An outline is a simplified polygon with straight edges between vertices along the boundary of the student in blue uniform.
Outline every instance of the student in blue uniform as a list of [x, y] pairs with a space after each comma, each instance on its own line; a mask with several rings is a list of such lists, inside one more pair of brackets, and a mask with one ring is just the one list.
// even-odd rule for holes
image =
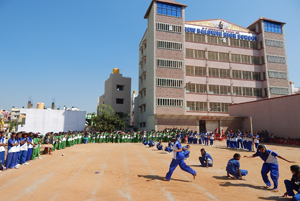
[[260, 137], [257, 133], [254, 137], [254, 142], [256, 149], [258, 148], [259, 144]]
[[198, 142], [198, 134], [196, 130], [193, 136], [193, 144], [197, 144]]
[[17, 169], [19, 168], [21, 157], [21, 147], [20, 149], [21, 144], [20, 144], [22, 136], [22, 132], [19, 132], [16, 136], [16, 143], [18, 143], [18, 144], [15, 148], [15, 167], [13, 168]]
[[199, 157], [199, 161], [200, 161], [202, 167], [213, 167], [213, 160], [211, 156], [210, 157], [210, 153], [209, 155], [203, 147], [200, 151], [201, 153], [201, 157]]
[[173, 144], [169, 139], [168, 144], [168, 145], [169, 146], [165, 147], [165, 151], [169, 152], [168, 153], [168, 154], [173, 151], [172, 146], [173, 148]]
[[226, 140], [227, 148], [230, 148], [231, 147], [230, 142], [231, 135], [229, 134], [227, 134]]
[[214, 138], [214, 134], [212, 133], [211, 132], [209, 136], [210, 142], [210, 146], [213, 146]]
[[264, 162], [261, 172], [262, 178], [266, 185], [265, 189], [266, 188], [270, 188], [271, 187], [271, 183], [267, 175], [270, 171], [271, 179], [273, 180], [274, 186], [273, 191], [277, 192], [279, 190], [278, 189], [279, 167], [277, 158], [279, 158], [286, 161], [290, 163], [295, 163], [292, 161], [290, 161], [280, 156], [276, 153], [272, 151], [267, 149], [264, 145], [259, 145], [256, 153], [251, 156], [245, 156], [243, 157], [249, 158], [253, 158], [259, 156]]
[[209, 133], [208, 135], [207, 131], [205, 131], [204, 136], [204, 145], [207, 145], [208, 147], [208, 137]]
[[13, 133], [12, 132], [11, 137], [8, 141], [8, 147], [6, 161], [5, 165], [7, 169], [11, 169], [15, 167], [16, 160], [16, 156], [15, 151], [16, 153], [16, 147], [18, 144], [16, 138], [16, 133]]
[[[240, 169], [240, 165], [239, 161], [241, 156], [237, 153], [235, 154], [234, 154], [233, 158], [228, 161], [226, 169], [227, 173], [227, 177], [229, 178], [238, 179], [242, 180], [243, 178], [242, 177], [247, 175], [249, 171]], [[232, 174], [232, 178], [231, 176]]]
[[250, 133], [248, 135], [247, 144], [247, 148], [249, 152], [252, 151], [253, 136], [251, 133]]
[[151, 147], [155, 146], [155, 144], [153, 140], [151, 139], [149, 139], [149, 147]]
[[163, 150], [162, 140], [160, 140], [159, 143], [158, 142], [156, 146], [158, 150]]
[[193, 175], [194, 180], [197, 175], [195, 171], [192, 168], [185, 164], [184, 159], [185, 158], [183, 152], [182, 154], [182, 149], [181, 144], [176, 138], [172, 138], [173, 143], [174, 141], [173, 151], [174, 155], [172, 161], [170, 165], [169, 171], [164, 179], [166, 181], [170, 181], [172, 175], [177, 166], [179, 165], [182, 170], [187, 172]]
[[2, 131], [0, 131], [0, 164], [4, 164], [5, 156], [5, 149], [6, 143], [5, 145], [6, 140], [5, 142], [4, 132]]
[[[293, 200], [298, 201], [300, 201], [300, 167], [297, 165], [292, 165], [290, 168], [291, 171], [293, 175], [291, 180], [286, 180], [284, 181], [286, 189], [286, 193], [282, 197], [293, 196]], [[294, 189], [297, 193], [295, 196]]]
[[186, 145], [188, 146], [184, 146], [182, 147], [184, 156], [185, 156], [185, 158], [186, 160], [189, 156], [190, 152], [190, 145]]
[[34, 143], [33, 144], [33, 140], [32, 136], [33, 138], [33, 133], [29, 133], [27, 138], [28, 140], [28, 149], [26, 158], [26, 162], [27, 162], [31, 159], [33, 147]]
[[21, 165], [28, 165], [28, 163], [26, 163], [27, 156], [28, 146], [28, 142], [27, 133], [23, 133], [22, 136], [22, 138], [20, 140], [20, 150], [19, 159], [20, 159], [19, 161]]

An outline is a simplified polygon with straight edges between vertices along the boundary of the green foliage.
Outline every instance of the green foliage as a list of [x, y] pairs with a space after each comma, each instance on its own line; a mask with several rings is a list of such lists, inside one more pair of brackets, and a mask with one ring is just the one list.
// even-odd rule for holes
[[130, 115], [131, 114], [127, 114], [119, 115], [121, 114], [115, 112], [111, 106], [103, 104], [100, 107], [98, 110], [100, 115], [95, 116], [91, 119], [94, 125], [95, 130], [102, 132], [111, 132], [111, 131], [124, 129], [126, 126], [126, 119], [128, 119]]

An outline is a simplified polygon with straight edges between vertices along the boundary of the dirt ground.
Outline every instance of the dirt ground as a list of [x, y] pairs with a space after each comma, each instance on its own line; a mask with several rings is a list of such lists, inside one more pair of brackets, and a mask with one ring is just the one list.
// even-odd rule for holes
[[[53, 155], [42, 156], [44, 159], [31, 161], [28, 166], [21, 166], [19, 170], [9, 170], [0, 173], [0, 200], [57, 200], [125, 200], [197, 200], [247, 201], [260, 200], [288, 200], [280, 197], [285, 193], [284, 179], [291, 179], [290, 164], [279, 159], [280, 176], [279, 181], [279, 192], [275, 193], [270, 190], [261, 189], [264, 185], [260, 173], [263, 162], [260, 158], [251, 159], [241, 158], [241, 169], [246, 169], [250, 172], [246, 177], [246, 181], [227, 179], [225, 170], [227, 162], [238, 151], [242, 156], [253, 154], [245, 151], [232, 150], [225, 148], [225, 142], [216, 142], [213, 147], [207, 146], [206, 150], [214, 158], [214, 168], [200, 168], [198, 159], [202, 145], [192, 145], [190, 157], [186, 162], [196, 171], [198, 175], [194, 181], [191, 175], [181, 170], [178, 166], [174, 173], [170, 182], [161, 180], [167, 173], [173, 154], [168, 154], [155, 148], [150, 148], [140, 144], [84, 144], [53, 152]], [[293, 147], [274, 145], [268, 145], [267, 148], [290, 160], [296, 161], [296, 165], [300, 163], [299, 147]]]

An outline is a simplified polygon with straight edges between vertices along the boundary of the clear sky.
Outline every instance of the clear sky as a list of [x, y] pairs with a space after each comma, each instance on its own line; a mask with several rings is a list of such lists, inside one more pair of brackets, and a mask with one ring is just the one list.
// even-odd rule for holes
[[[124, 76], [132, 78], [132, 90], [138, 90], [138, 59], [139, 43], [147, 26], [147, 22], [143, 17], [152, 0], [113, 0], [109, 1], [99, 0], [0, 0], [0, 66], [1, 84], [0, 109], [10, 110], [12, 106], [18, 107], [27, 106], [27, 101], [32, 100], [35, 108], [37, 102], [43, 102], [50, 108], [51, 102], [55, 99], [56, 106], [61, 108], [65, 105], [69, 107], [77, 107], [88, 112], [96, 112], [97, 98], [104, 93], [104, 83], [114, 68], [119, 68]], [[220, 18], [244, 27], [248, 26], [262, 16], [287, 23], [285, 27], [286, 47], [290, 80], [294, 82], [296, 86], [300, 88], [300, 66], [298, 61], [300, 42], [300, 0], [256, 0], [248, 1], [232, 0], [228, 1], [220, 0], [209, 1], [191, 0], [177, 0], [189, 6], [186, 9], [186, 21]]]

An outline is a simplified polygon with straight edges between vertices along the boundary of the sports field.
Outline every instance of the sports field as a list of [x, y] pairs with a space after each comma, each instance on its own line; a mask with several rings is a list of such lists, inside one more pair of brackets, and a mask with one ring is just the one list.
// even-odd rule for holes
[[[0, 173], [0, 200], [7, 200], [11, 201], [18, 200], [111, 200], [149, 200], [153, 201], [162, 200], [220, 200], [224, 201], [282, 200], [288, 200], [280, 197], [285, 193], [284, 179], [291, 179], [290, 164], [279, 159], [280, 176], [279, 181], [279, 192], [275, 193], [270, 190], [261, 189], [264, 185], [260, 173], [263, 161], [259, 158], [251, 159], [240, 158], [241, 169], [246, 169], [250, 172], [246, 177], [246, 181], [227, 179], [225, 170], [227, 162], [237, 152], [243, 156], [253, 154], [245, 151], [230, 150], [225, 148], [225, 142], [216, 142], [213, 147], [205, 147], [207, 151], [214, 159], [214, 167], [210, 168], [199, 167], [200, 148], [204, 145], [191, 145], [191, 156], [186, 162], [198, 173], [194, 181], [191, 175], [181, 170], [178, 166], [173, 175], [171, 181], [167, 182], [162, 180], [168, 170], [172, 155], [154, 148], [148, 148], [141, 144], [81, 144], [62, 150], [57, 150], [51, 155], [42, 155], [43, 159], [31, 161], [29, 165], [21, 167], [17, 170], [9, 170]], [[293, 147], [274, 145], [268, 145], [267, 148], [290, 160], [296, 161], [299, 166], [300, 163], [299, 147]]]

